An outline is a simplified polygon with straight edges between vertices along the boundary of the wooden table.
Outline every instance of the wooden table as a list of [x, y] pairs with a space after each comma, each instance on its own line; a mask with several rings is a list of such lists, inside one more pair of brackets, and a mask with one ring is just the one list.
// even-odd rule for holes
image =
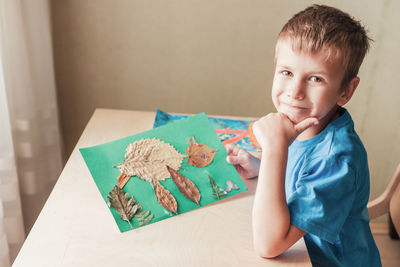
[[303, 239], [299, 240], [295, 245], [282, 255], [275, 259], [263, 259], [255, 254], [252, 243], [251, 214], [253, 200], [257, 179], [245, 181], [248, 191], [210, 205], [131, 231], [120, 233], [116, 224], [98, 190], [80, 153], [78, 148], [96, 145], [151, 129], [154, 121], [155, 112], [97, 109], [85, 129], [46, 203], [15, 261], [13, 266], [150, 266], [311, 266], [310, 260]]

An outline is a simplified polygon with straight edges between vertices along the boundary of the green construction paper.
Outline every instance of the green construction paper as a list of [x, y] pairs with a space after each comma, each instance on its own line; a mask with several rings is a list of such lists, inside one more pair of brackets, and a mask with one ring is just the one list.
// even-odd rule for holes
[[[179, 190], [173, 181], [171, 177], [159, 182], [175, 197], [178, 204], [178, 215], [221, 200], [213, 197], [212, 188], [210, 184], [208, 174], [212, 176], [218, 186], [223, 189], [227, 186], [226, 182], [229, 180], [238, 185], [239, 189], [230, 191], [224, 199], [247, 190], [247, 188], [234, 167], [225, 161], [227, 154], [225, 149], [204, 112], [194, 116], [167, 124], [141, 133], [92, 147], [84, 148], [79, 149], [97, 186], [100, 193], [106, 203], [108, 203], [107, 197], [114, 185], [118, 185], [117, 177], [120, 173], [118, 168], [114, 167], [123, 162], [127, 146], [137, 140], [148, 138], [156, 138], [170, 144], [179, 152], [186, 155], [186, 149], [189, 145], [188, 138], [194, 136], [197, 142], [205, 144], [210, 147], [218, 150], [211, 164], [205, 167], [196, 167], [192, 166], [187, 163], [187, 157], [183, 161], [181, 167], [178, 171], [193, 182], [198, 187], [201, 197], [200, 202], [200, 206], [185, 197]], [[134, 197], [142, 205], [144, 210], [150, 211], [154, 216], [153, 220], [149, 223], [153, 223], [177, 215], [171, 213], [158, 203], [152, 184], [133, 175], [123, 188], [125, 192]], [[132, 230], [127, 222], [122, 220], [119, 215], [113, 208], [109, 208], [121, 232]], [[130, 221], [134, 228], [139, 228], [138, 223], [134, 218]]]

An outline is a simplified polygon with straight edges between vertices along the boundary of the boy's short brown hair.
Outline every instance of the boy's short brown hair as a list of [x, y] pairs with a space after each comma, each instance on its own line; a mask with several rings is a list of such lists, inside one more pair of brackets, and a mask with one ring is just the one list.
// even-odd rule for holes
[[342, 83], [343, 88], [357, 75], [361, 64], [369, 48], [369, 43], [371, 40], [367, 35], [366, 31], [360, 22], [354, 19], [348, 14], [338, 9], [323, 5], [313, 5], [294, 15], [284, 26], [279, 34], [278, 40], [280, 39], [289, 38], [292, 43], [293, 49], [298, 51], [313, 52], [317, 52], [324, 48], [328, 48], [329, 53], [328, 58], [335, 52], [335, 56], [341, 56], [342, 58], [345, 71]]

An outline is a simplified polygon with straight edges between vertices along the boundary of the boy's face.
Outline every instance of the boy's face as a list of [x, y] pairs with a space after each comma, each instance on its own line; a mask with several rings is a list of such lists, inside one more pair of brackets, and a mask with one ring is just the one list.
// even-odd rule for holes
[[276, 52], [275, 65], [275, 71], [272, 89], [272, 99], [277, 111], [286, 114], [295, 124], [309, 117], [316, 117], [322, 122], [331, 120], [342, 97], [341, 83], [344, 75], [344, 69], [341, 63], [340, 57], [332, 57], [327, 61], [328, 50], [324, 49], [318, 52], [312, 53], [301, 52], [292, 50], [291, 43], [289, 39], [278, 40]]

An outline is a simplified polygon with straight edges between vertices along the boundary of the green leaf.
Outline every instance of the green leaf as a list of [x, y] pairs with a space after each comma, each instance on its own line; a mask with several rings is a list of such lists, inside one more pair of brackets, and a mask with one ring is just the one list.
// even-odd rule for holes
[[227, 192], [222, 189], [217, 185], [212, 177], [208, 174], [207, 174], [209, 178], [210, 185], [211, 185], [214, 197], [214, 198], [219, 199], [223, 197], [227, 196]]

